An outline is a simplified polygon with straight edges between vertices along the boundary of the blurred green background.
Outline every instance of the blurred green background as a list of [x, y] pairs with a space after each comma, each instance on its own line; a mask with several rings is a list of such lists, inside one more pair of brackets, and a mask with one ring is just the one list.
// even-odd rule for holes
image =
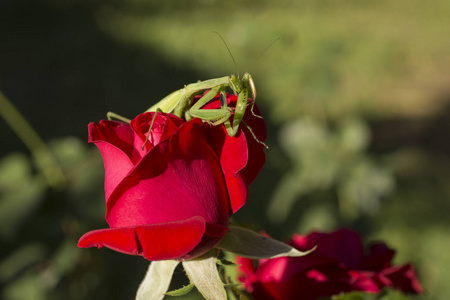
[[[279, 239], [285, 239], [295, 232], [305, 234], [312, 230], [333, 230], [343, 226], [355, 229], [368, 240], [382, 240], [397, 250], [396, 264], [413, 262], [427, 293], [415, 299], [450, 299], [450, 217], [450, 159], [450, 75], [450, 0], [427, 2], [418, 0], [376, 1], [363, 0], [245, 1], [53, 0], [2, 0], [0, 4], [0, 89], [43, 139], [62, 170], [61, 176], [43, 147], [31, 151], [4, 120], [0, 117], [0, 298], [5, 300], [84, 299], [132, 299], [148, 265], [143, 258], [123, 255], [109, 250], [78, 249], [75, 244], [81, 235], [90, 230], [106, 227], [103, 188], [103, 167], [100, 155], [95, 146], [87, 144], [87, 124], [104, 118], [108, 110], [130, 118], [142, 112], [167, 94], [189, 83], [237, 73], [224, 44], [212, 31], [217, 31], [226, 39], [242, 75], [249, 66], [258, 91], [258, 102], [269, 129], [267, 164], [251, 188], [249, 201], [235, 216], [235, 221], [252, 225]], [[251, 65], [260, 52], [277, 37], [281, 39]], [[56, 181], [51, 187], [42, 169], [50, 170]], [[184, 280], [183, 270], [177, 270], [176, 282]], [[199, 299], [194, 293], [182, 299]], [[0, 108], [7, 114], [3, 99]]]

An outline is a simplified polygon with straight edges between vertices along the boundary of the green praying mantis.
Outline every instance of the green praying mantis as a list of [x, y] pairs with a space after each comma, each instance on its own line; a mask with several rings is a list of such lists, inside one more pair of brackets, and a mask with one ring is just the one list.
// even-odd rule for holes
[[[173, 114], [188, 121], [196, 117], [213, 126], [224, 124], [228, 135], [231, 137], [235, 136], [241, 123], [247, 127], [255, 140], [266, 147], [265, 143], [257, 139], [251, 128], [242, 120], [249, 104], [248, 98], [250, 90], [252, 94], [251, 106], [251, 112], [256, 117], [263, 118], [253, 112], [256, 96], [256, 88], [252, 77], [247, 71], [240, 79], [238, 71], [238, 76], [232, 75], [198, 82], [189, 84], [183, 88], [173, 92], [145, 111], [148, 112], [160, 112]], [[230, 88], [234, 94], [238, 97], [236, 105], [234, 109], [227, 106], [226, 93], [226, 88]], [[202, 109], [206, 104], [214, 98], [219, 93], [221, 107], [218, 109]], [[111, 112], [110, 112], [107, 114], [108, 119], [115, 118], [128, 123], [131, 121]], [[193, 104], [195, 96], [205, 92], [209, 91]], [[236, 66], [236, 63], [227, 45], [221, 36], [219, 35], [227, 48]], [[264, 50], [257, 58], [261, 55], [274, 43], [279, 39], [276, 39], [264, 49]], [[149, 129], [150, 132], [157, 114], [155, 114]], [[231, 124], [230, 119], [233, 114], [233, 120]]]
[[[252, 96], [252, 112], [255, 117], [263, 118], [253, 112], [253, 108], [256, 96], [256, 91], [254, 81], [249, 73], [245, 73], [242, 79], [234, 75], [217, 78], [186, 85], [185, 87], [170, 94], [146, 110], [146, 112], [160, 112], [173, 114], [188, 121], [195, 117], [214, 126], [224, 124], [228, 135], [231, 137], [235, 136], [242, 122], [246, 125], [256, 141], [267, 147], [263, 142], [258, 140], [249, 126], [244, 123], [243, 118], [249, 103], [248, 100], [249, 90], [251, 90]], [[234, 109], [227, 106], [226, 95], [226, 88], [229, 87], [238, 98]], [[201, 109], [219, 93], [221, 108], [217, 109]], [[110, 121], [113, 117], [129, 124], [130, 120], [108, 111], [107, 116]], [[196, 103], [192, 105], [195, 96], [208, 90]], [[149, 129], [150, 132], [157, 114], [155, 114]], [[234, 115], [232, 124], [229, 120], [232, 114]]]
[[[248, 105], [248, 101], [249, 89], [252, 92], [253, 104], [256, 97], [256, 91], [254, 81], [249, 73], [245, 73], [242, 79], [233, 75], [208, 80], [190, 84], [179, 90], [172, 93], [148, 109], [147, 112], [156, 111], [160, 111], [173, 114], [188, 121], [195, 117], [200, 119], [214, 126], [219, 125], [223, 123], [229, 136], [233, 137], [237, 132]], [[234, 94], [239, 96], [234, 110], [227, 106], [226, 97], [226, 88], [230, 87]], [[221, 109], [201, 109], [211, 100], [220, 92], [221, 105]], [[194, 96], [207, 90], [209, 90], [206, 94], [201, 97], [193, 106], [192, 103]], [[233, 113], [234, 115], [233, 121], [231, 125], [230, 118]]]

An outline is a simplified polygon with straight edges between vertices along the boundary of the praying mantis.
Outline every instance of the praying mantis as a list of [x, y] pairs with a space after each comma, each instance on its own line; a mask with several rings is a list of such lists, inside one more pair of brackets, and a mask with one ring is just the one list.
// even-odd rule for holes
[[[181, 89], [170, 94], [148, 109], [146, 112], [159, 111], [166, 113], [171, 113], [188, 121], [194, 117], [202, 120], [214, 126], [219, 125], [223, 123], [229, 136], [233, 137], [237, 132], [248, 105], [248, 95], [250, 89], [253, 97], [252, 104], [256, 96], [256, 91], [254, 81], [249, 73], [245, 73], [242, 79], [233, 75], [190, 84]], [[231, 88], [234, 94], [238, 95], [238, 99], [234, 110], [227, 106], [225, 91], [227, 87]], [[220, 92], [221, 104], [221, 109], [202, 109], [202, 107], [215, 97]], [[192, 103], [194, 96], [209, 89], [209, 91], [201, 97], [193, 106]], [[230, 122], [230, 116], [234, 113], [233, 123]]]
[[[256, 89], [252, 77], [249, 73], [245, 73], [241, 79], [233, 75], [208, 80], [190, 84], [179, 90], [173, 92], [149, 108], [144, 112], [160, 112], [173, 114], [188, 121], [195, 117], [214, 126], [219, 125], [223, 123], [229, 136], [234, 137], [238, 131], [240, 124], [242, 121], [248, 105], [248, 100], [249, 90], [251, 90], [252, 96], [252, 112], [255, 117], [262, 118], [262, 117], [253, 113], [253, 108], [256, 95]], [[234, 110], [227, 106], [226, 95], [226, 88], [229, 87], [238, 98]], [[201, 108], [214, 98], [220, 92], [220, 97], [221, 109], [203, 109]], [[129, 124], [130, 120], [108, 111], [107, 117], [111, 120], [113, 117]], [[196, 103], [192, 105], [194, 97], [207, 90], [209, 90], [206, 94], [201, 97]], [[256, 141], [264, 145], [266, 145], [257, 139], [250, 127], [246, 125]], [[229, 120], [232, 114], [234, 115], [232, 124]], [[149, 129], [151, 130], [156, 114], [155, 115]]]
[[[256, 117], [263, 118], [253, 112], [256, 96], [256, 88], [252, 77], [247, 71], [240, 79], [239, 72], [237, 76], [233, 75], [207, 80], [189, 84], [183, 88], [173, 92], [145, 111], [148, 112], [160, 112], [173, 114], [188, 121], [196, 117], [213, 126], [224, 124], [227, 134], [231, 137], [235, 136], [242, 122], [247, 127], [255, 140], [263, 145], [267, 148], [264, 142], [258, 140], [252, 130], [243, 120], [247, 108], [249, 104], [248, 97], [250, 90], [252, 94], [251, 106], [251, 112]], [[227, 106], [226, 93], [226, 88], [230, 88], [238, 98], [234, 109]], [[203, 109], [201, 108], [214, 98], [219, 93], [221, 108], [217, 109]], [[129, 123], [129, 120], [110, 112], [107, 115], [109, 120], [113, 117]], [[195, 103], [193, 103], [194, 97], [199, 94], [206, 92], [210, 90], [205, 94]], [[227, 48], [235, 65], [236, 63], [231, 52], [223, 38], [219, 35]], [[277, 39], [269, 44], [257, 58], [261, 55], [274, 43], [279, 39]], [[150, 132], [156, 116], [155, 114], [149, 129]], [[233, 114], [233, 120], [231, 124], [230, 119]]]

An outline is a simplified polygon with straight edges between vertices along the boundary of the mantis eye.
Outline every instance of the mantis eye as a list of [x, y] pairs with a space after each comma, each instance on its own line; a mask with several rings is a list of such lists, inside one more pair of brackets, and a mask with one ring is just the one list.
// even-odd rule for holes
[[249, 82], [250, 88], [252, 93], [253, 101], [255, 101], [257, 95], [256, 92], [256, 88], [253, 80], [251, 76], [249, 74]]

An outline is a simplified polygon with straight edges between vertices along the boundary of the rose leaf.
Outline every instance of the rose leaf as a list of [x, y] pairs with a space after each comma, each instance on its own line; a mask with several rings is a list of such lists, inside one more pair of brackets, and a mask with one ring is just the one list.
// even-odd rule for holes
[[244, 257], [255, 259], [264, 259], [289, 256], [293, 257], [306, 255], [313, 251], [315, 247], [305, 252], [296, 249], [284, 243], [244, 228], [235, 226], [229, 226], [230, 229], [217, 247], [218, 248], [235, 254]]

